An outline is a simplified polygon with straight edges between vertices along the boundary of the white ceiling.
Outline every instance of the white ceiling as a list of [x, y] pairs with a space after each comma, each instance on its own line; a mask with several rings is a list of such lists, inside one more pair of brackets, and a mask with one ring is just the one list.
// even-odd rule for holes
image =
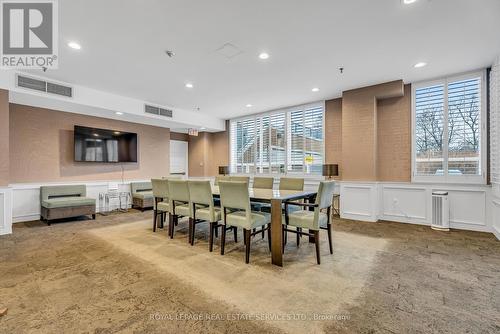
[[[59, 69], [42, 74], [59, 80], [186, 110], [191, 110], [221, 118], [226, 118], [340, 96], [344, 90], [396, 79], [412, 82], [489, 66], [500, 52], [500, 0], [421, 0], [411, 5], [402, 5], [400, 0], [209, 0], [59, 0]], [[242, 52], [230, 60], [215, 50], [230, 42]], [[78, 41], [83, 48], [77, 51], [67, 47], [67, 41]], [[267, 51], [271, 56], [266, 62], [257, 58], [260, 51]], [[420, 61], [429, 62], [427, 67], [416, 69], [412, 65]], [[164, 54], [165, 49], [173, 50], [176, 55], [171, 59]], [[194, 89], [184, 88], [185, 82], [193, 82]], [[338, 66], [345, 66], [344, 75], [339, 73]], [[320, 92], [311, 92], [312, 87], [320, 87]], [[250, 102], [253, 108], [245, 107]]]

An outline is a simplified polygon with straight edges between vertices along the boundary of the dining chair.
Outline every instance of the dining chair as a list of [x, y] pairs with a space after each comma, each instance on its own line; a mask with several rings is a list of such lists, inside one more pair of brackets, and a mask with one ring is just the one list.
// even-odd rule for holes
[[[333, 197], [335, 182], [333, 181], [322, 181], [319, 185], [318, 192], [316, 198], [315, 203], [300, 203], [288, 201], [285, 201], [285, 219], [283, 231], [284, 235], [288, 232], [296, 233], [298, 235], [306, 235], [314, 238], [316, 251], [317, 263], [320, 264], [320, 250], [319, 229], [326, 229], [328, 232], [330, 254], [333, 254], [330, 214], [333, 203]], [[305, 210], [289, 212], [288, 208], [290, 204], [303, 207]], [[308, 229], [308, 233], [302, 232], [302, 228]], [[288, 226], [292, 226], [297, 229], [288, 229]], [[297, 238], [297, 246], [299, 246], [299, 238]], [[321, 210], [326, 209], [326, 213]]]
[[168, 188], [168, 179], [151, 179], [153, 195], [154, 199], [153, 222], [153, 232], [155, 232], [158, 225], [157, 222], [159, 214], [160, 216], [160, 227], [163, 228], [164, 223], [165, 219], [165, 215], [169, 213], [169, 204], [168, 199], [169, 195]]
[[230, 180], [230, 176], [226, 175], [220, 175], [215, 177], [214, 185], [217, 186], [218, 186], [219, 182], [222, 181], [228, 181]]
[[304, 179], [302, 178], [297, 178], [281, 177], [280, 180], [279, 186], [279, 190], [290, 190], [303, 191], [304, 189]]
[[[257, 189], [265, 189], [272, 190], [273, 188], [274, 182], [274, 178], [272, 177], [254, 177], [253, 182], [252, 188]], [[270, 204], [266, 203], [257, 203], [251, 202], [252, 210], [257, 211], [263, 211], [263, 207], [265, 212], [270, 212]], [[262, 229], [262, 238], [264, 238], [264, 229]]]
[[194, 245], [195, 228], [197, 224], [204, 222], [209, 222], [209, 251], [212, 252], [214, 236], [218, 236], [218, 223], [221, 219], [221, 209], [214, 206], [214, 201], [210, 181], [193, 180], [188, 182], [189, 193], [191, 213], [190, 222], [190, 235], [189, 237], [191, 245]]
[[248, 188], [250, 184], [250, 177], [246, 176], [231, 176], [230, 179], [230, 181], [241, 182], [246, 182]]
[[253, 186], [251, 187], [258, 189], [273, 189], [274, 179], [273, 177], [254, 177], [253, 182]]
[[[246, 263], [249, 263], [251, 236], [261, 231], [252, 232], [253, 229], [259, 227], [268, 231], [269, 247], [271, 251], [271, 236], [269, 227], [265, 227], [270, 221], [270, 215], [266, 213], [251, 211], [250, 199], [249, 195], [248, 184], [245, 182], [229, 181], [231, 182], [223, 182], [219, 183], [223, 221], [221, 241], [221, 255], [224, 255], [226, 232], [227, 229], [241, 227], [244, 233], [244, 240], [246, 248], [245, 257]], [[237, 232], [235, 231], [235, 237]]]
[[169, 193], [169, 235], [172, 239], [174, 235], [174, 227], [178, 225], [179, 218], [186, 217], [190, 217], [190, 204], [189, 206], [190, 199], [189, 194], [188, 181], [184, 180], [172, 179], [168, 179]]

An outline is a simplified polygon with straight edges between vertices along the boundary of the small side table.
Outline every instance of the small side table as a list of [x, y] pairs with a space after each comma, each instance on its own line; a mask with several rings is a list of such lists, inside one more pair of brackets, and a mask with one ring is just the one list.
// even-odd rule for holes
[[333, 197], [332, 214], [332, 216], [335, 216], [340, 218], [340, 194], [334, 194]]

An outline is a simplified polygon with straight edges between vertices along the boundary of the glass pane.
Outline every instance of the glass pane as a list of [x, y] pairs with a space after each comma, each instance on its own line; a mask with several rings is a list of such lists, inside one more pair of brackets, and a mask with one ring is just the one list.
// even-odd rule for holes
[[449, 175], [480, 175], [480, 133], [481, 123], [480, 114], [481, 78], [474, 78], [453, 82], [448, 84], [448, 128], [449, 135], [448, 156], [448, 167]]
[[269, 143], [270, 127], [269, 116], [264, 116], [256, 119], [256, 138], [257, 142], [256, 163], [256, 173], [269, 173], [270, 170], [269, 165], [269, 150], [270, 146]]
[[306, 173], [321, 174], [322, 172], [323, 158], [322, 154], [323, 150], [323, 108], [319, 107], [306, 110], [304, 114], [304, 134], [305, 170]]
[[416, 160], [416, 175], [444, 175], [443, 139], [444, 123], [444, 84], [437, 85], [416, 89], [415, 96], [415, 138]]
[[255, 135], [255, 123], [254, 119], [250, 119], [242, 121], [242, 137], [240, 149], [242, 160], [242, 165], [241, 172], [246, 173], [253, 173], [255, 170], [255, 154], [256, 150]]
[[286, 140], [285, 135], [285, 113], [278, 113], [270, 116], [270, 130], [270, 157], [271, 173], [285, 173], [285, 144]]
[[293, 172], [303, 172], [304, 160], [305, 157], [304, 152], [304, 112], [301, 110], [298, 111], [294, 111], [290, 113], [289, 136], [290, 146], [288, 162], [288, 171]]

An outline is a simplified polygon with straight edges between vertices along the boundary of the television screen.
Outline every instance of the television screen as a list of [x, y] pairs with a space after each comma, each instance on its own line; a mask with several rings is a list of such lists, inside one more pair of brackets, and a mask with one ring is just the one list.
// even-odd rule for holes
[[78, 162], [102, 162], [107, 163], [130, 162], [137, 162], [137, 134], [113, 130], [92, 128], [80, 126], [74, 126], [74, 159]]

